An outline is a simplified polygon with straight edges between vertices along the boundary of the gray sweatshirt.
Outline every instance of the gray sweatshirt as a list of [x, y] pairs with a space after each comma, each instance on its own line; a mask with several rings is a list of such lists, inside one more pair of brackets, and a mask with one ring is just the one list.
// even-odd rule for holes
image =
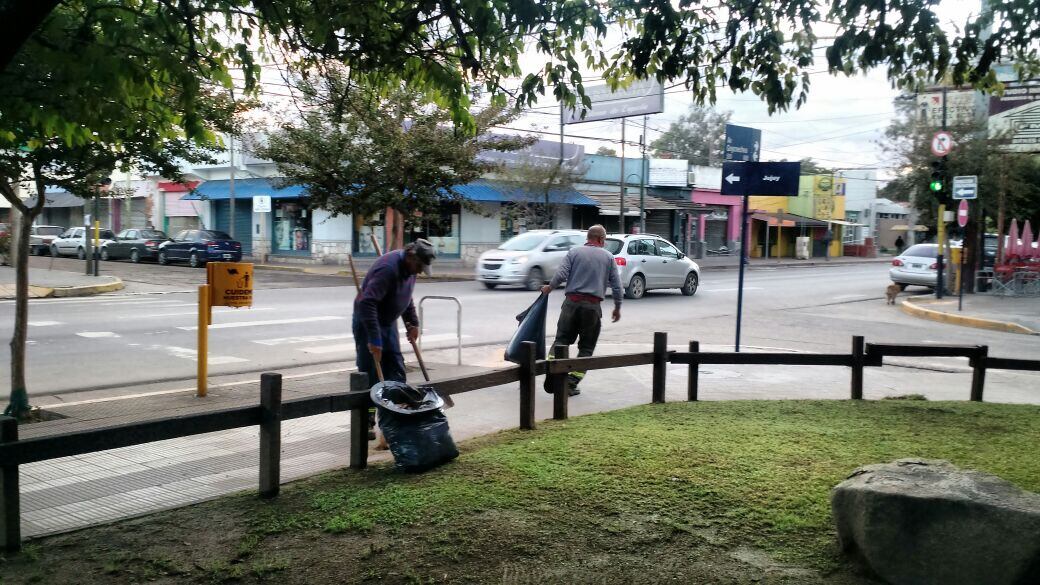
[[549, 284], [554, 289], [562, 283], [567, 281], [566, 294], [585, 294], [604, 299], [607, 285], [611, 288], [615, 306], [621, 306], [623, 295], [618, 271], [613, 254], [601, 247], [587, 244], [570, 250]]

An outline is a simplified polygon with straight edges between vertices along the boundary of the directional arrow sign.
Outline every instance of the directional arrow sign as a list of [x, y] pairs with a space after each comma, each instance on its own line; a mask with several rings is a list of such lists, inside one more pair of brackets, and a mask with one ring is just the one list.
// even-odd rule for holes
[[721, 191], [721, 195], [746, 196], [797, 196], [800, 171], [800, 162], [744, 162], [740, 163], [723, 162], [723, 181]]
[[953, 192], [953, 199], [975, 199], [978, 197], [977, 176], [955, 176], [953, 179], [952, 194]]

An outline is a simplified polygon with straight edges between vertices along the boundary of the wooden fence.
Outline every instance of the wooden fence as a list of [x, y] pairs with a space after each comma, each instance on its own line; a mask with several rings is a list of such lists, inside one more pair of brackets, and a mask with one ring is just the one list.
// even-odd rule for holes
[[[19, 465], [40, 461], [249, 426], [260, 426], [259, 467], [259, 496], [265, 498], [275, 497], [280, 489], [281, 421], [346, 410], [351, 412], [349, 467], [364, 470], [368, 459], [368, 420], [371, 403], [366, 374], [351, 373], [349, 391], [282, 401], [282, 376], [274, 372], [261, 375], [260, 404], [227, 408], [19, 440], [17, 420], [0, 416], [0, 546], [11, 552], [21, 548], [20, 519]], [[851, 369], [850, 399], [862, 399], [864, 367], [881, 367], [885, 356], [928, 357], [967, 357], [973, 370], [970, 400], [982, 401], [987, 369], [1040, 371], [1040, 360], [1031, 360], [988, 357], [988, 346], [966, 345], [896, 344], [867, 344], [861, 336], [853, 336], [850, 354], [700, 352], [698, 342], [690, 341], [687, 353], [668, 350], [667, 333], [654, 333], [652, 352], [578, 358], [569, 358], [567, 347], [556, 347], [551, 360], [536, 360], [534, 342], [524, 343], [519, 364], [479, 374], [441, 380], [431, 384], [443, 395], [455, 395], [474, 390], [519, 382], [519, 428], [528, 430], [536, 428], [536, 377], [546, 374], [548, 387], [553, 390], [553, 419], [567, 419], [568, 413], [567, 373], [642, 365], [653, 365], [651, 402], [664, 403], [668, 364], [688, 365], [687, 400], [696, 401], [699, 395], [699, 367], [704, 364], [774, 365], [794, 366], [806, 365], [846, 367]]]

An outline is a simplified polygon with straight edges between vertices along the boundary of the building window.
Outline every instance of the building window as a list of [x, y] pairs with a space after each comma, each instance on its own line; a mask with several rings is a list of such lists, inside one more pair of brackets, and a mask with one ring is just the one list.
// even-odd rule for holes
[[455, 256], [460, 255], [460, 226], [461, 206], [457, 203], [444, 203], [437, 212], [420, 215], [412, 226], [412, 239], [424, 238], [430, 241], [436, 248], [438, 255]]
[[277, 254], [310, 254], [312, 215], [303, 201], [295, 200], [282, 200], [274, 199], [272, 203], [272, 219], [273, 223], [272, 236], [272, 253]]

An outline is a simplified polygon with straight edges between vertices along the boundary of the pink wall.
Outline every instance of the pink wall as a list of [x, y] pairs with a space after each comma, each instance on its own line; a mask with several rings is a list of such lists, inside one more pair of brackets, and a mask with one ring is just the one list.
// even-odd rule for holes
[[[740, 197], [728, 196], [721, 196], [718, 190], [694, 189], [691, 194], [692, 203], [728, 207], [727, 238], [730, 242], [740, 240], [740, 218], [742, 201]], [[706, 220], [701, 215], [698, 227], [698, 237], [704, 233]]]

